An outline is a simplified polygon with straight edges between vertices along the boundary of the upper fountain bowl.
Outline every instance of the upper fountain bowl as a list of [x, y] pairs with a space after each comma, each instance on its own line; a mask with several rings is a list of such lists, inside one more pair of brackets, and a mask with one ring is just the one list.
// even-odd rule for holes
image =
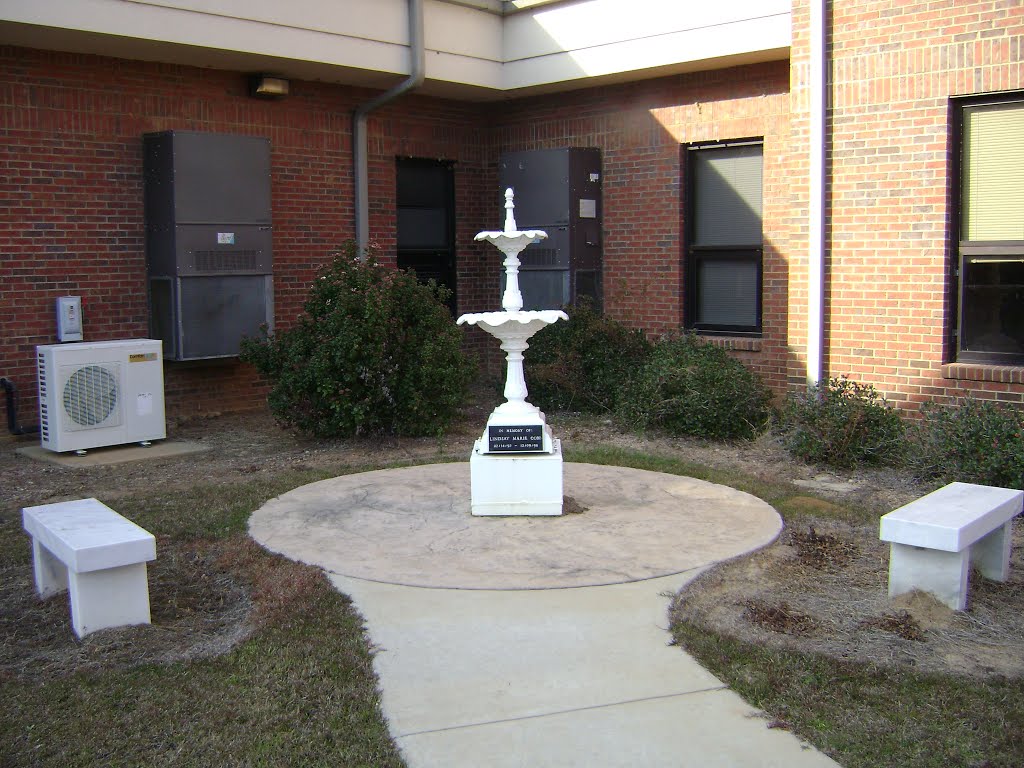
[[476, 235], [474, 240], [492, 242], [503, 254], [510, 255], [517, 254], [528, 245], [538, 242], [548, 236], [546, 232], [539, 230], [516, 231], [503, 230], [505, 231], [491, 231], [481, 232]]

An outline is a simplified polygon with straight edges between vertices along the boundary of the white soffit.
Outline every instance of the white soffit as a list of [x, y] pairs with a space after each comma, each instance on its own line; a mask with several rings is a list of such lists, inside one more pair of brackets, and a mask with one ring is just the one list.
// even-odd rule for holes
[[666, 0], [581, 0], [542, 7], [506, 18], [504, 28], [503, 90], [514, 90], [591, 78], [602, 79], [650, 70], [685, 71], [706, 68], [705, 62], [719, 66], [786, 58], [791, 40], [790, 3], [777, 0], [730, 0], [726, 2], [697, 3]]
[[[722, 0], [708, 8], [677, 0], [568, 0], [538, 3], [502, 14], [496, 0], [425, 0], [426, 83], [422, 91], [456, 98], [483, 99], [580, 87], [584, 81], [627, 80], [667, 72], [700, 69], [787, 57], [790, 37], [789, 3], [778, 0]], [[129, 0], [0, 0], [0, 43], [243, 71], [267, 70], [288, 77], [385, 88], [409, 72], [406, 0]]]

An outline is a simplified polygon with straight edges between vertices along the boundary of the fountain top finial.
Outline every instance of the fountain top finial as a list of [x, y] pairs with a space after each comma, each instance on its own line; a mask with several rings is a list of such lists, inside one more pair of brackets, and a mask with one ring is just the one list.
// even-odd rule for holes
[[504, 193], [506, 214], [503, 231], [486, 231], [478, 233], [474, 239], [478, 241], [485, 240], [491, 242], [507, 256], [516, 255], [529, 244], [548, 237], [545, 231], [537, 230], [519, 231], [514, 216], [514, 191], [511, 187], [506, 189]]
[[517, 227], [513, 212], [515, 207], [513, 199], [514, 195], [514, 190], [510, 187], [504, 192], [506, 215], [504, 225], [504, 233], [509, 234], [517, 231]]

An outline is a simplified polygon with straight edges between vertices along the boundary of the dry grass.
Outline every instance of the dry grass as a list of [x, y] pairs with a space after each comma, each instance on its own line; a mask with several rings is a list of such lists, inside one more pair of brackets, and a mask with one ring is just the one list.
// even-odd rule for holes
[[85, 672], [96, 673], [138, 666], [196, 660], [221, 655], [245, 640], [253, 632], [253, 602], [238, 570], [225, 567], [221, 560], [245, 539], [238, 538], [216, 545], [198, 543], [187, 545], [162, 539], [158, 544], [160, 556], [148, 566], [152, 625], [96, 632], [79, 642], [69, 630], [69, 609], [67, 592], [41, 602], [35, 597], [31, 571], [23, 562], [0, 569], [0, 637], [5, 638], [0, 648], [0, 677], [10, 680], [39, 681]]
[[1019, 533], [1011, 582], [996, 585], [973, 573], [969, 612], [954, 612], [925, 593], [912, 593], [890, 601], [887, 596], [887, 551], [877, 540], [877, 528], [819, 520], [787, 531], [775, 545], [744, 560], [727, 563], [706, 574], [679, 595], [671, 613], [675, 639], [751, 703], [765, 710], [777, 726], [791, 729], [848, 768], [937, 768], [956, 766], [1019, 768], [1024, 762], [1024, 561]]
[[122, 508], [156, 507], [150, 523], [158, 537], [158, 558], [149, 566], [153, 625], [107, 629], [76, 641], [70, 630], [66, 595], [39, 602], [33, 596], [31, 570], [19, 516], [8, 509], [0, 516], [0, 539], [9, 544], [0, 551], [0, 726], [3, 766], [363, 766], [367, 768], [404, 765], [381, 717], [372, 657], [361, 619], [348, 600], [333, 589], [321, 571], [264, 552], [243, 532], [246, 516], [238, 513], [285, 487], [268, 483], [257, 491], [243, 484], [214, 493], [199, 485], [191, 492], [120, 499]]

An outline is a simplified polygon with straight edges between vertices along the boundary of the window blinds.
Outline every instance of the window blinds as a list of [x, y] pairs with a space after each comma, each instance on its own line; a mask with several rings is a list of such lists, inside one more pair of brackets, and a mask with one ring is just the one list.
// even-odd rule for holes
[[1024, 240], [1024, 103], [1008, 103], [965, 108], [964, 112], [963, 133], [963, 153], [962, 239], [968, 241], [1001, 241]]
[[697, 323], [715, 325], [756, 326], [758, 322], [757, 311], [757, 296], [759, 280], [758, 265], [754, 262], [747, 260], [722, 259], [718, 260], [701, 260], [698, 269], [698, 302]]
[[763, 150], [760, 144], [722, 148], [700, 149], [694, 152], [694, 167], [696, 186], [694, 246], [745, 246], [759, 248], [762, 244], [762, 160]]

